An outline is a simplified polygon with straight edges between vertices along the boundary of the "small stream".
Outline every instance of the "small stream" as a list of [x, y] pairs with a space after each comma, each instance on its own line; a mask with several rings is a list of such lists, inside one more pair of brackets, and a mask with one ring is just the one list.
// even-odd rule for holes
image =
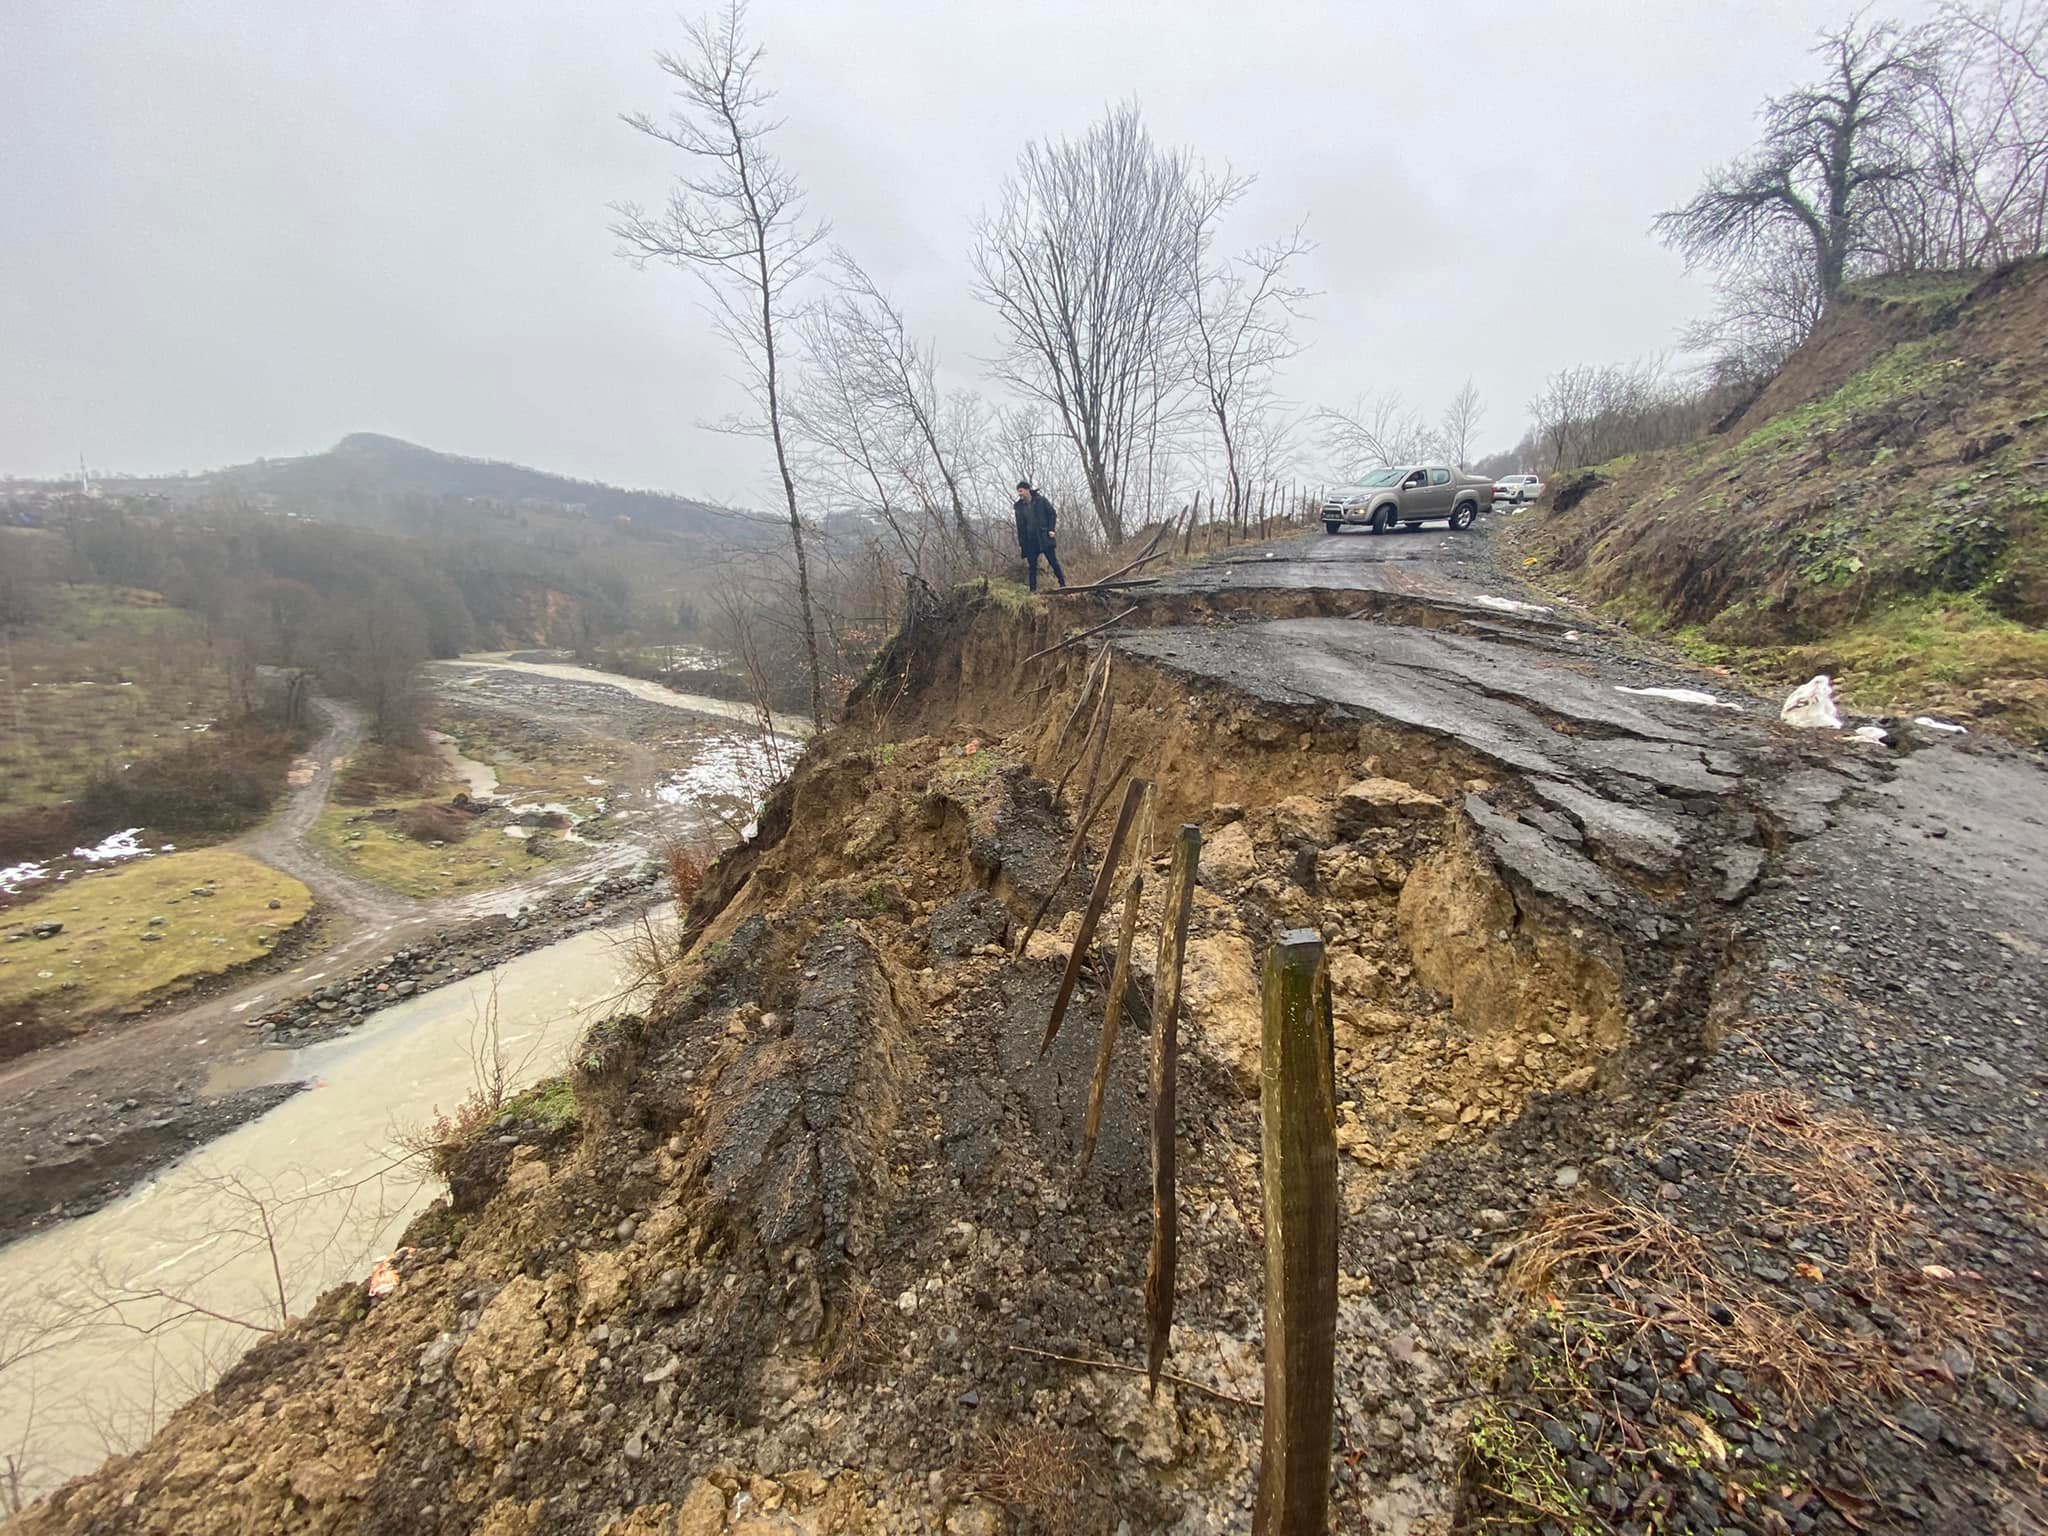
[[[516, 1087], [557, 1071], [585, 1025], [617, 1007], [624, 992], [626, 927], [584, 933], [383, 1011], [347, 1036], [292, 1052], [258, 1052], [217, 1072], [216, 1092], [277, 1081], [305, 1081], [307, 1090], [161, 1174], [116, 1204], [0, 1250], [0, 1363], [26, 1342], [50, 1347], [0, 1371], [0, 1451], [23, 1453], [25, 1492], [40, 1492], [147, 1438], [179, 1405], [211, 1383], [260, 1333], [209, 1314], [275, 1325], [281, 1288], [293, 1317], [340, 1280], [361, 1279], [438, 1189], [399, 1158], [395, 1134], [456, 1108], [473, 1088], [477, 1058], [490, 1059], [486, 1021], [495, 1005], [498, 1051]], [[266, 1222], [276, 1233], [276, 1266], [262, 1234]]]

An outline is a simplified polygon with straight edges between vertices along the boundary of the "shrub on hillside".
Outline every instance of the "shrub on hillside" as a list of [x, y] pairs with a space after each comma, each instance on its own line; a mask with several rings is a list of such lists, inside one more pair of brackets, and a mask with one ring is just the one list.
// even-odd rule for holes
[[363, 804], [423, 791], [435, 784], [446, 770], [442, 760], [433, 754], [389, 745], [371, 744], [354, 753], [335, 780], [335, 797], [344, 803]]
[[398, 817], [398, 826], [403, 835], [423, 843], [451, 843], [460, 841], [467, 836], [475, 824], [474, 817], [463, 809], [447, 804], [426, 804], [407, 808]]
[[49, 806], [33, 806], [0, 816], [0, 867], [20, 860], [40, 860], [63, 854], [81, 841], [82, 829], [75, 805], [62, 804]]
[[284, 787], [287, 771], [299, 744], [292, 733], [260, 724], [209, 731], [174, 749], [123, 768], [103, 767], [92, 774], [71, 806], [80, 835], [135, 826], [166, 833], [219, 834], [238, 831], [259, 821]]

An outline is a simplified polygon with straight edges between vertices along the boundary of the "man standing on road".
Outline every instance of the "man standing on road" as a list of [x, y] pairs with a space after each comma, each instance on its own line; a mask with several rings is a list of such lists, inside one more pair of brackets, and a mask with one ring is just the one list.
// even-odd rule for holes
[[1042, 553], [1061, 588], [1067, 585], [1056, 552], [1056, 508], [1046, 497], [1034, 489], [1028, 480], [1020, 480], [1016, 486], [1015, 519], [1020, 555], [1027, 562], [1028, 586], [1033, 593], [1037, 590], [1038, 559]]

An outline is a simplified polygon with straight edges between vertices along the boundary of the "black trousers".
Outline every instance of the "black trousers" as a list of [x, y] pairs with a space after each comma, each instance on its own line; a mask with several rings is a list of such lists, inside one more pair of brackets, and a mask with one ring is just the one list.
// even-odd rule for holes
[[1033, 592], [1037, 591], [1038, 568], [1038, 560], [1041, 553], [1047, 562], [1051, 572], [1062, 588], [1067, 584], [1054, 547], [1050, 544], [1046, 544], [1027, 557], [1028, 579], [1029, 589]]

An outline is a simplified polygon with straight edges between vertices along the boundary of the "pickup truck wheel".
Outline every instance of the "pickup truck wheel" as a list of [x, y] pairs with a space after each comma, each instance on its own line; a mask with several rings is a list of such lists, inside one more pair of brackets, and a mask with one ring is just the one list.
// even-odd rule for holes
[[1369, 529], [1372, 534], [1379, 534], [1388, 531], [1389, 525], [1388, 508], [1382, 507], [1374, 510], [1370, 517]]
[[1326, 535], [1334, 535], [1338, 534], [1340, 527], [1339, 521], [1331, 520], [1325, 520]]
[[1453, 530], [1461, 531], [1470, 527], [1475, 519], [1477, 510], [1476, 504], [1469, 502], [1460, 502], [1455, 507], [1449, 519], [1449, 527]]

